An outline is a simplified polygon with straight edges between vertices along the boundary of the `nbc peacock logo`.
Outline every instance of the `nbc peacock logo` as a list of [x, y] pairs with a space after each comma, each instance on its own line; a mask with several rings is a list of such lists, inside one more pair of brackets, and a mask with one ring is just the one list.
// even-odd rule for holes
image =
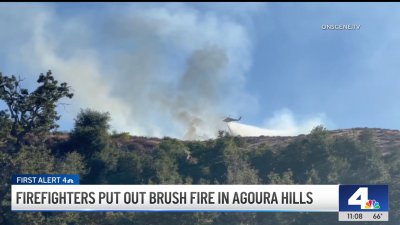
[[380, 206], [378, 201], [374, 200], [368, 200], [366, 203], [364, 208], [367, 209], [380, 209]]

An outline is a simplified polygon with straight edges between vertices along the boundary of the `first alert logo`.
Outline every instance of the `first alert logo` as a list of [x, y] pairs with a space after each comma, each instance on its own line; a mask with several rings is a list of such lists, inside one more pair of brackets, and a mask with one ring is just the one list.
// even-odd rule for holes
[[[39, 177], [28, 177], [22, 176], [24, 177], [17, 177], [17, 183], [20, 184], [56, 184], [60, 183], [61, 179], [61, 177]], [[64, 183], [73, 183], [73, 180], [71, 179]]]

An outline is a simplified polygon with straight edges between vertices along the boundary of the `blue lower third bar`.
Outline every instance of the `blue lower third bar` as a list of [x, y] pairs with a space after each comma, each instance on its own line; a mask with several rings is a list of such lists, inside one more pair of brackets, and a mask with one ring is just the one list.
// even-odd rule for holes
[[56, 184], [63, 185], [75, 185], [79, 184], [79, 174], [19, 174], [17, 175], [13, 175], [12, 178], [12, 184], [15, 185], [58, 185]]

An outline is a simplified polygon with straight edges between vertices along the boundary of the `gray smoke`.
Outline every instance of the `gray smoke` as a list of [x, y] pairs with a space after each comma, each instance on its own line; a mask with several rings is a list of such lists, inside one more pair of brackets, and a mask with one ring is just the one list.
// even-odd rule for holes
[[186, 70], [179, 84], [178, 88], [175, 92], [177, 95], [171, 98], [175, 101], [173, 103], [164, 105], [164, 107], [169, 109], [173, 116], [179, 120], [186, 128], [185, 139], [206, 138], [207, 134], [204, 130], [208, 125], [209, 121], [206, 120], [217, 117], [221, 117], [221, 113], [213, 109], [217, 106], [219, 102], [223, 101], [223, 97], [220, 92], [223, 79], [222, 72], [227, 65], [228, 59], [224, 50], [214, 47], [209, 47], [194, 51], [188, 61]]
[[13, 53], [14, 63], [27, 65], [25, 69], [33, 75], [51, 69], [59, 80], [68, 82], [75, 89], [75, 95], [68, 112], [63, 112], [63, 123], [71, 123], [79, 109], [89, 107], [97, 110], [110, 112], [112, 119], [112, 128], [118, 131], [128, 131], [135, 135], [166, 136], [190, 139], [201, 139], [215, 137], [217, 133], [224, 125], [221, 121], [227, 114], [236, 115], [243, 109], [249, 109], [256, 105], [256, 100], [244, 92], [245, 77], [251, 65], [251, 41], [246, 26], [255, 10], [250, 7], [248, 13], [237, 13], [232, 14], [213, 11], [209, 8], [203, 11], [186, 4], [170, 4], [161, 6], [147, 5], [115, 6], [101, 12], [101, 17], [94, 11], [78, 11], [72, 15], [59, 14], [51, 6], [41, 7], [36, 5], [35, 10], [25, 7], [10, 7], [15, 13], [3, 15], [16, 29], [12, 37], [25, 37], [22, 41], [16, 38], [7, 40], [8, 45], [14, 46], [12, 52], [3, 52], [3, 56]]

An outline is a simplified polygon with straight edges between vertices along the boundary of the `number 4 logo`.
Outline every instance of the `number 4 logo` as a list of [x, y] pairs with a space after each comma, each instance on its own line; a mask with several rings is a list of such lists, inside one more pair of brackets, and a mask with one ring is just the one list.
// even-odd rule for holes
[[379, 210], [380, 208], [379, 202], [375, 200], [372, 200], [368, 198], [368, 188], [366, 187], [360, 187], [348, 200], [348, 205], [360, 205], [360, 208], [363, 209]]
[[348, 200], [348, 205], [360, 205], [360, 208], [363, 209], [370, 209], [366, 207], [366, 203], [369, 201], [368, 196], [368, 188], [366, 187], [360, 187]]

